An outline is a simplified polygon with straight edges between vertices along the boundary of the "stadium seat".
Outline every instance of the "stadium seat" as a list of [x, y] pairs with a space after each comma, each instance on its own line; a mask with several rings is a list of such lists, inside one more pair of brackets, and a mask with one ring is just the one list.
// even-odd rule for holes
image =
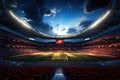
[[81, 66], [83, 67], [79, 66], [73, 67], [67, 66], [69, 67], [64, 67], [65, 73], [68, 79], [69, 80], [119, 80], [120, 78], [119, 79], [120, 72], [120, 68], [117, 66], [118, 67], [114, 66], [115, 67], [111, 66], [106, 66], [108, 67], [104, 66]]

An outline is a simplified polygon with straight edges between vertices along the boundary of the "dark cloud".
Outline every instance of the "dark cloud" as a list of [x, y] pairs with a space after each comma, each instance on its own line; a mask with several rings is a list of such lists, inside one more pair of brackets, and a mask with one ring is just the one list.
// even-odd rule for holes
[[[28, 0], [22, 1], [20, 0], [19, 4], [20, 8], [26, 13], [26, 17], [27, 17], [33, 20], [34, 22], [38, 22], [38, 23], [42, 21], [45, 10], [45, 7], [44, 7], [45, 3], [43, 2], [43, 0], [41, 1], [41, 3], [37, 3], [36, 0], [27, 1]], [[27, 2], [26, 1], [27, 1]]]
[[52, 34], [53, 32], [52, 33], [53, 27], [48, 24], [42, 23], [38, 23], [40, 24], [34, 24], [33, 26], [36, 31], [41, 32], [47, 34]]
[[79, 30], [83, 30], [89, 26], [93, 21], [83, 21], [81, 24], [80, 22], [79, 29], [77, 28], [69, 28], [68, 32], [66, 33], [73, 33], [78, 31]]
[[66, 33], [73, 33], [77, 31], [76, 28], [69, 28], [68, 32]]
[[40, 28], [42, 32], [45, 32], [49, 31], [53, 29], [53, 27], [52, 27], [48, 24], [42, 24], [41, 23]]
[[19, 3], [19, 7], [25, 12], [27, 18], [31, 19], [33, 21], [29, 22], [37, 31], [45, 32], [43, 33], [47, 32], [45, 33], [52, 31], [52, 27], [48, 24], [43, 23], [42, 21], [43, 21], [44, 14], [51, 14], [50, 10], [48, 10], [44, 7], [45, 5], [45, 0], [30, 0], [32, 1], [26, 0], [19, 0], [18, 3]]
[[51, 10], [45, 10], [44, 14], [49, 14], [47, 15], [51, 14]]
[[81, 23], [80, 26], [85, 27], [85, 28], [89, 26], [93, 21], [85, 21]]
[[59, 27], [61, 25], [58, 24], [55, 26]]
[[107, 7], [111, 1], [112, 0], [103, 0], [105, 1], [99, 0], [89, 0], [85, 3], [84, 8], [85, 12], [90, 13], [88, 12], [92, 12], [98, 9]]

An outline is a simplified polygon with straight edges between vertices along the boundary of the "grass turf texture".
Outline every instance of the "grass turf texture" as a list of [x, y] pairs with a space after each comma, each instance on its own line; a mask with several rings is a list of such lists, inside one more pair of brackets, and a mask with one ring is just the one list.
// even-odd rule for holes
[[[17, 61], [52, 61], [62, 60], [66, 61], [64, 60], [69, 61], [106, 61], [113, 60], [117, 60], [117, 59], [113, 57], [101, 56], [92, 55], [77, 53], [69, 53], [65, 54], [65, 52], [61, 52], [63, 53], [53, 53], [49, 55], [45, 56], [44, 54], [44, 56], [37, 54], [39, 55], [35, 54], [37, 55], [32, 55], [18, 56], [9, 58], [8, 60]], [[47, 54], [46, 52], [45, 54]], [[58, 55], [55, 55], [56, 54]]]

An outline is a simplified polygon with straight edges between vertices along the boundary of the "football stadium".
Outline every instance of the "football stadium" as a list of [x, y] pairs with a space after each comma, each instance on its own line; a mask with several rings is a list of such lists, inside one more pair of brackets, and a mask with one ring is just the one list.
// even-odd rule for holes
[[0, 0], [0, 80], [120, 80], [120, 23], [120, 0], [62, 0]]

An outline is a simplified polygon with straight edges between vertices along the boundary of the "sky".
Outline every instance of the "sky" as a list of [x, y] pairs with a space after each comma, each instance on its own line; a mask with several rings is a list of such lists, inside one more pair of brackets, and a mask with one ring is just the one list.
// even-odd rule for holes
[[108, 5], [110, 0], [105, 0], [104, 3], [100, 0], [12, 0], [8, 1], [9, 6], [19, 17], [23, 19], [30, 24], [31, 24], [34, 29], [39, 32], [53, 36], [61, 36], [72, 35], [76, 33], [80, 33], [82, 31], [86, 29], [98, 18], [105, 12], [106, 8]]
[[55, 34], [56, 35], [66, 35], [73, 34], [79, 32], [88, 27], [88, 25], [85, 25], [86, 23], [83, 22], [87, 22], [87, 24], [89, 24], [91, 23], [99, 17], [104, 11], [105, 10], [99, 10], [95, 12], [90, 13], [86, 13], [84, 9], [86, 1], [84, 0], [73, 0], [75, 1], [71, 0], [45, 0], [47, 1], [46, 5], [45, 5], [47, 9], [49, 9], [51, 13], [47, 14], [48, 13], [44, 14], [43, 21], [44, 23], [48, 24], [53, 27], [53, 31]]

